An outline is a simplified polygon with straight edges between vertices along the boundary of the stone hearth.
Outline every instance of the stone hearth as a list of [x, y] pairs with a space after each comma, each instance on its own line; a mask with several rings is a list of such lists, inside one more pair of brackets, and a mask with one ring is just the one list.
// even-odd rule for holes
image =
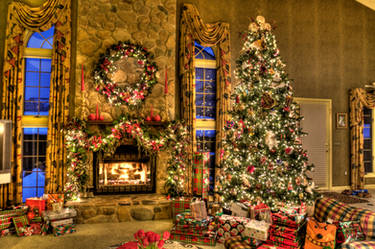
[[154, 194], [137, 194], [135, 195], [101, 195], [90, 198], [85, 198], [78, 202], [67, 202], [64, 206], [74, 207], [77, 211], [77, 218], [76, 222], [80, 224], [85, 223], [97, 223], [120, 222], [124, 222], [138, 220], [140, 221], [145, 220], [152, 220], [169, 219], [172, 217], [171, 212], [171, 201], [167, 200], [165, 196]]

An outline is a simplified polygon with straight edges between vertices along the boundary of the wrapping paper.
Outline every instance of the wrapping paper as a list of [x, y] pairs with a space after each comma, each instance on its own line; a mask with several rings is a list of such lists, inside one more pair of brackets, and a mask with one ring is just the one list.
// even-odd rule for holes
[[40, 235], [42, 231], [41, 227], [42, 227], [41, 223], [31, 223], [30, 226], [32, 228], [34, 236], [35, 235]]
[[187, 225], [193, 227], [191, 228], [200, 229], [207, 229], [210, 223], [212, 223], [214, 219], [212, 216], [208, 216], [204, 219], [197, 219], [192, 216], [191, 213], [186, 212], [184, 213], [178, 214], [176, 217], [175, 224], [178, 225]]
[[236, 236], [241, 236], [243, 232], [245, 229], [245, 224], [246, 224], [251, 221], [250, 220], [249, 218], [232, 216], [228, 215], [220, 215], [218, 219], [217, 241], [220, 243], [224, 243], [225, 240], [231, 237]]
[[61, 225], [54, 227], [53, 228], [53, 232], [54, 236], [61, 236], [65, 234], [68, 234], [76, 232], [75, 225], [76, 224], [70, 224], [66, 225]]
[[207, 218], [207, 211], [205, 202], [202, 200], [196, 200], [190, 203], [190, 205], [191, 213], [193, 217], [199, 219], [203, 219]]
[[9, 229], [3, 229], [5, 230], [0, 230], [0, 237], [4, 237], [12, 234], [11, 230]]
[[254, 220], [250, 220], [249, 222], [245, 224], [245, 228], [243, 232], [242, 231], [242, 236], [246, 238], [247, 237], [253, 238], [259, 240], [266, 241], [268, 237], [268, 232], [270, 224], [262, 220], [263, 221]]
[[173, 229], [171, 230], [170, 239], [187, 243], [196, 244], [206, 245], [215, 246], [216, 244], [216, 235], [214, 232], [210, 232], [204, 236], [195, 235], [183, 234], [176, 233]]
[[[268, 240], [267, 239], [266, 244], [261, 245], [266, 247], [260, 247], [258, 248], [269, 248], [276, 249], [274, 248], [290, 249], [296, 249], [300, 248], [298, 245], [298, 247], [285, 244], [281, 242], [277, 242]], [[267, 247], [265, 246], [269, 246]]]
[[198, 152], [194, 155], [193, 164], [193, 194], [195, 195], [202, 196], [202, 198], [207, 198], [208, 196], [209, 184], [209, 171], [210, 157], [209, 152]]
[[47, 207], [48, 210], [52, 210], [53, 209], [52, 204], [57, 203], [62, 203], [63, 205], [64, 201], [64, 194], [47, 194], [47, 198], [45, 199], [47, 199], [46, 203]]
[[265, 204], [262, 203], [255, 206], [250, 206], [250, 218], [252, 219], [259, 220], [263, 220], [268, 223], [272, 223], [271, 215], [271, 211], [269, 207]]
[[54, 227], [61, 225], [66, 225], [73, 224], [73, 218], [67, 218], [69, 219], [65, 219], [53, 221], [51, 222], [51, 226]]
[[215, 231], [209, 230], [199, 230], [183, 229], [179, 228], [181, 227], [175, 226], [172, 229], [172, 231], [176, 234], [187, 235], [198, 236], [209, 237], [211, 235], [215, 234]]
[[258, 247], [258, 249], [285, 249], [284, 247], [280, 247], [272, 244], [272, 242], [267, 242]]
[[48, 221], [55, 220], [70, 218], [78, 216], [77, 215], [77, 213], [75, 209], [71, 208], [65, 208], [60, 212], [55, 212], [51, 210], [43, 212], [42, 215], [42, 216], [44, 219], [45, 220], [50, 220]]
[[12, 223], [11, 221], [7, 222], [4, 222], [0, 224], [0, 230], [4, 230], [10, 227]]
[[13, 217], [26, 215], [27, 211], [28, 211], [28, 207], [26, 206], [20, 206], [20, 207], [16, 209], [6, 210], [0, 211], [0, 219], [3, 218], [11, 218]]
[[249, 217], [249, 210], [248, 206], [244, 204], [239, 202], [234, 202], [236, 203], [232, 203], [230, 210], [232, 211], [232, 215], [234, 216], [243, 217]]
[[[32, 212], [34, 212], [35, 215], [40, 215], [46, 208], [46, 201], [44, 199], [36, 198], [27, 198], [25, 204], [30, 208], [28, 209]], [[34, 211], [35, 209], [38, 211]]]
[[358, 241], [356, 242], [352, 242], [347, 244], [343, 244], [341, 248], [344, 249], [370, 249], [375, 248], [375, 241]]
[[343, 243], [348, 243], [356, 241], [361, 241], [365, 240], [365, 237], [360, 226], [360, 225], [359, 221], [350, 221], [346, 222], [340, 222], [339, 227], [340, 225], [340, 231], [342, 232], [343, 236]]
[[301, 206], [296, 206], [286, 207], [280, 208], [279, 211], [282, 215], [287, 217], [291, 220], [295, 221], [297, 224], [303, 221], [306, 217], [306, 206], [303, 204], [299, 205]]
[[184, 197], [182, 198], [176, 199], [172, 201], [172, 216], [174, 221], [176, 220], [176, 216], [181, 213], [186, 212], [190, 212], [190, 206], [191, 198], [189, 197]]
[[252, 239], [251, 240], [250, 242], [241, 238], [241, 236], [234, 236], [236, 237], [227, 238], [229, 239], [225, 240], [224, 245], [226, 249], [249, 249], [258, 248], [258, 247], [261, 243], [260, 241]]
[[25, 215], [22, 216], [14, 217], [12, 218], [13, 222], [16, 229], [17, 236], [25, 236], [25, 228], [27, 227], [28, 223], [28, 221]]

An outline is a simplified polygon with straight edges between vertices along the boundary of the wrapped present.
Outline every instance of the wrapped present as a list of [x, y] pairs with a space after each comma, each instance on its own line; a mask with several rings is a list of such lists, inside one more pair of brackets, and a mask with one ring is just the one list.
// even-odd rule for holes
[[53, 232], [54, 236], [60, 236], [66, 234], [68, 234], [76, 232], [75, 225], [76, 224], [69, 224], [65, 225], [61, 225], [54, 227], [53, 228]]
[[36, 198], [27, 198], [25, 204], [30, 208], [28, 209], [32, 212], [36, 212], [33, 210], [38, 210], [38, 212], [33, 214], [39, 216], [46, 208], [46, 201], [44, 199], [38, 198], [34, 197]]
[[184, 212], [190, 212], [190, 206], [191, 198], [189, 197], [183, 197], [173, 200], [172, 201], [172, 215], [174, 222], [175, 220], [177, 215]]
[[41, 224], [41, 233], [39, 233], [43, 236], [48, 234], [50, 228], [49, 221], [47, 221]]
[[199, 230], [207, 229], [210, 223], [211, 223], [214, 221], [214, 217], [210, 216], [208, 216], [204, 219], [197, 219], [192, 216], [191, 213], [187, 212], [179, 214], [176, 217], [175, 224], [178, 225], [187, 225], [192, 227], [195, 229], [201, 229]]
[[4, 237], [9, 235], [13, 233], [11, 231], [8, 227], [7, 229], [1, 230], [0, 231], [0, 237]]
[[46, 220], [52, 221], [53, 220], [58, 220], [63, 219], [76, 217], [77, 215], [77, 211], [73, 208], [63, 208], [61, 212], [57, 212], [50, 210], [44, 211], [42, 214], [43, 219]]
[[250, 218], [252, 219], [259, 220], [263, 220], [268, 223], [272, 223], [271, 212], [270, 208], [265, 204], [264, 203], [260, 203], [260, 204], [254, 206], [250, 206]]
[[269, 239], [274, 245], [283, 246], [289, 247], [298, 248], [302, 245], [302, 240], [296, 239], [289, 239], [282, 237], [276, 236], [272, 234], [270, 234]]
[[25, 228], [29, 225], [28, 220], [24, 214], [23, 216], [19, 216], [11, 218], [13, 219], [14, 226], [16, 229], [17, 236], [25, 236]]
[[55, 227], [60, 225], [64, 225], [73, 224], [73, 218], [67, 218], [69, 219], [65, 219], [53, 221], [49, 224], [53, 227]]
[[267, 242], [263, 244], [256, 248], [259, 249], [286, 249], [283, 247], [276, 246], [271, 242]]
[[359, 221], [349, 221], [345, 222], [339, 222], [339, 227], [337, 231], [337, 234], [336, 238], [342, 238], [336, 243], [338, 244], [345, 243], [349, 243], [355, 241], [361, 241], [365, 240], [365, 235], [363, 234], [361, 226]]
[[262, 220], [262, 221], [255, 220], [251, 220], [245, 224], [245, 228], [242, 234], [242, 236], [246, 238], [246, 237], [253, 238], [259, 240], [266, 241], [268, 236], [268, 231], [270, 224]]
[[322, 223], [319, 222], [314, 219], [309, 219], [307, 225], [306, 233], [306, 237], [304, 247], [306, 249], [318, 249], [335, 248], [336, 228], [336, 226], [332, 224]]
[[208, 196], [209, 184], [209, 172], [210, 156], [209, 152], [196, 152], [194, 156], [193, 163], [193, 194], [199, 196], [203, 198], [207, 198]]
[[59, 202], [61, 203], [52, 203], [52, 211], [57, 212], [61, 212], [63, 208], [63, 203]]
[[34, 236], [35, 235], [40, 235], [42, 231], [41, 227], [42, 227], [41, 223], [31, 223], [30, 226], [32, 228]]
[[6, 210], [4, 210], [0, 211], [0, 219], [3, 218], [12, 218], [14, 217], [26, 215], [28, 210], [28, 206], [24, 205], [26, 206], [20, 206], [14, 209]]
[[298, 228], [301, 226], [299, 225], [304, 223], [303, 221], [305, 220], [298, 220], [298, 222], [291, 217], [290, 216], [286, 216], [280, 213], [272, 213], [271, 218], [272, 216], [272, 223], [274, 223], [278, 225], [284, 226], [292, 228]]
[[46, 200], [47, 210], [51, 210], [53, 209], [52, 204], [57, 203], [64, 203], [64, 194], [59, 194], [55, 193], [57, 194], [46, 194], [43, 198], [47, 199]]
[[216, 214], [224, 212], [223, 211], [221, 205], [219, 203], [209, 202], [208, 205], [207, 210], [208, 208], [208, 214], [212, 216], [216, 216]]
[[279, 209], [279, 212], [283, 215], [287, 217], [292, 220], [296, 221], [296, 223], [300, 223], [302, 221], [306, 218], [307, 211], [306, 207], [303, 203], [299, 206], [295, 206], [283, 207]]
[[231, 237], [236, 236], [240, 236], [245, 229], [245, 224], [251, 221], [250, 220], [249, 218], [232, 216], [228, 215], [222, 215], [220, 216], [219, 216], [217, 221], [218, 225], [217, 236], [217, 241], [220, 243], [224, 243], [225, 240]]
[[226, 249], [249, 249], [258, 248], [258, 247], [261, 243], [261, 241], [253, 239], [249, 240], [251, 241], [245, 240], [240, 236], [234, 236], [236, 237], [231, 237], [226, 240], [225, 239], [224, 245]]
[[207, 211], [205, 202], [203, 200], [195, 199], [197, 200], [193, 200], [190, 204], [191, 213], [194, 218], [201, 219], [205, 219], [207, 216]]
[[170, 238], [171, 240], [180, 241], [185, 243], [198, 244], [204, 245], [215, 246], [216, 244], [216, 236], [215, 232], [209, 232], [203, 236], [197, 235], [181, 234], [177, 233], [172, 229], [170, 234]]
[[31, 219], [29, 219], [29, 223], [41, 223], [42, 221], [42, 217], [40, 216], [36, 216]]
[[5, 222], [1, 224], [0, 225], [0, 231], [3, 230], [4, 230], [10, 227], [12, 223], [10, 220], [9, 222]]
[[172, 229], [172, 231], [176, 234], [188, 235], [199, 236], [209, 237], [210, 235], [215, 233], [215, 231], [205, 230], [200, 230], [188, 229], [180, 228], [182, 227], [175, 225]]
[[233, 202], [230, 209], [231, 211], [233, 216], [244, 217], [249, 217], [249, 207], [243, 203], [237, 202]]

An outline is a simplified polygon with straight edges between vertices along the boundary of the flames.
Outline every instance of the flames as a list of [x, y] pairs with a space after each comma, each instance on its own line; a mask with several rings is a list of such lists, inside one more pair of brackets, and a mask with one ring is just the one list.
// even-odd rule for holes
[[150, 171], [148, 168], [147, 164], [142, 163], [138, 162], [121, 162], [117, 163], [100, 163], [99, 170], [99, 180], [101, 184], [108, 185], [113, 185], [146, 184], [149, 180]]

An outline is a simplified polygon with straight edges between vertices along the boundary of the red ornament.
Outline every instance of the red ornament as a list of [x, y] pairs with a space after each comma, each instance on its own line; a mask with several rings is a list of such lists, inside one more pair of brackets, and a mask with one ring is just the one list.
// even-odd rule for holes
[[247, 167], [247, 171], [251, 174], [255, 171], [255, 167], [252, 165]]
[[236, 103], [238, 104], [240, 101], [239, 96], [236, 96]]
[[150, 116], [147, 116], [146, 119], [147, 122], [150, 122], [152, 120]]
[[96, 119], [96, 115], [94, 114], [90, 114], [88, 117], [89, 120], [95, 120]]
[[104, 116], [100, 115], [99, 118], [99, 120], [103, 121], [104, 120]]
[[157, 115], [153, 117], [153, 121], [160, 122], [161, 120], [161, 119], [160, 115]]
[[285, 153], [289, 155], [289, 153], [290, 155], [293, 149], [289, 147], [285, 149]]

